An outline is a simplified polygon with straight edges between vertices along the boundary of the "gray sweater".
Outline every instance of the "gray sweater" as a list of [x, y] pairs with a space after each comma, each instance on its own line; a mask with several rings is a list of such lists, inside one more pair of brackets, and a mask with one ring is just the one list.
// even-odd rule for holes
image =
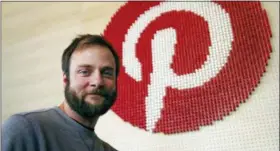
[[84, 127], [69, 117], [62, 111], [58, 107], [54, 107], [54, 108], [30, 112], [26, 113], [16, 114], [12, 116], [7, 120], [6, 120], [2, 126], [2, 151], [116, 151], [110, 145], [98, 138], [96, 134], [92, 131]]

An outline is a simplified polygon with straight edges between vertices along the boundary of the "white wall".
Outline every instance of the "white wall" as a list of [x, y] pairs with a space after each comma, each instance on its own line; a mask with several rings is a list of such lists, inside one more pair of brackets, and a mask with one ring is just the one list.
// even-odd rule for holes
[[[60, 104], [63, 99], [63, 94], [61, 64], [61, 56], [63, 51], [70, 42], [77, 34], [86, 33], [102, 33], [111, 17], [124, 2], [113, 2], [76, 3], [64, 2], [35, 2], [29, 3], [3, 2], [2, 7], [2, 122], [11, 115], [18, 112], [29, 111], [36, 109], [54, 106]], [[273, 50], [266, 71], [263, 76], [259, 85], [247, 101], [231, 116], [226, 117], [223, 121], [218, 121], [214, 125], [204, 127], [199, 131], [183, 133], [174, 135], [152, 134], [132, 126], [120, 119], [112, 110], [102, 117], [97, 125], [96, 130], [99, 136], [120, 150], [158, 151], [201, 150], [255, 150], [263, 151], [267, 150], [271, 151], [278, 150], [279, 146], [279, 53], [279, 3], [273, 2], [262, 2], [262, 6], [266, 9], [268, 15], [273, 36], [271, 42]], [[231, 123], [235, 123], [234, 127]]]

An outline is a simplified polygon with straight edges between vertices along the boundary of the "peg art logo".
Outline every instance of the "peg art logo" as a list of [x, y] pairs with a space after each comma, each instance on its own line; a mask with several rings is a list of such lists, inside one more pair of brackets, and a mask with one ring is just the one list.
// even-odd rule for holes
[[144, 2], [126, 2], [114, 15], [104, 32], [104, 36], [112, 43], [120, 56], [122, 64], [118, 81], [118, 99], [112, 110], [125, 121], [137, 127], [153, 133], [160, 133], [170, 134], [197, 130], [203, 126], [208, 126], [230, 114], [246, 101], [258, 84], [267, 64], [271, 50], [270, 39], [271, 33], [266, 13], [262, 8], [260, 2]]

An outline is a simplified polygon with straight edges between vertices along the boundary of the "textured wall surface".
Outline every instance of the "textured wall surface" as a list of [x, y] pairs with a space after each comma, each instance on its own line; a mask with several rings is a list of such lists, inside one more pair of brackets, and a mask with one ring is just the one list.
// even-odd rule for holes
[[[155, 32], [158, 27], [165, 29], [170, 26], [181, 30], [177, 35], [177, 42], [184, 41], [191, 42], [186, 45], [175, 47], [192, 48], [190, 57], [182, 52], [176, 51], [181, 55], [174, 55], [174, 60], [179, 59], [171, 66], [177, 75], [183, 75], [201, 67], [205, 58], [200, 57], [210, 55], [208, 47], [204, 48], [193, 40], [194, 35], [203, 40], [200, 44], [209, 44], [213, 39], [203, 32], [224, 31], [220, 35], [228, 36], [228, 30], [214, 29], [207, 31], [201, 31], [207, 29], [207, 25], [211, 26], [207, 19], [196, 18], [190, 14], [168, 13], [160, 20], [154, 21], [145, 31], [140, 39], [136, 49], [144, 51], [135, 53], [143, 67], [143, 73], [137, 74], [138, 70], [136, 67], [130, 72], [128, 68], [129, 64], [123, 64], [120, 86], [120, 99], [113, 109], [101, 118], [96, 127], [97, 134], [119, 150], [130, 151], [134, 150], [145, 151], [214, 150], [232, 150], [273, 151], [279, 149], [279, 3], [271, 2], [261, 2], [261, 7], [265, 9], [269, 24], [260, 16], [259, 20], [263, 26], [253, 26], [256, 22], [256, 15], [240, 16], [236, 12], [235, 20], [245, 20], [234, 24], [233, 29], [233, 52], [243, 49], [247, 52], [247, 48], [251, 50], [236, 62], [247, 62], [247, 67], [240, 63], [240, 69], [245, 68], [239, 76], [236, 72], [237, 79], [232, 85], [211, 87], [202, 87], [210, 91], [177, 91], [179, 89], [193, 88], [192, 85], [170, 82], [164, 83], [164, 75], [159, 81], [149, 73], [158, 68], [159, 78], [164, 74], [166, 79], [170, 79], [167, 70], [162, 70], [165, 60], [173, 54], [157, 52], [165, 49], [172, 43], [172, 39], [161, 39], [162, 34], [171, 34], [168, 36], [174, 39], [173, 28], [165, 33]], [[62, 52], [76, 35], [86, 33], [97, 34], [104, 33], [119, 49], [122, 59], [129, 58], [130, 52], [126, 53], [122, 45], [125, 40], [125, 36], [121, 35], [122, 31], [132, 26], [128, 21], [139, 19], [133, 14], [142, 13], [140, 9], [152, 10], [152, 6], [158, 5], [157, 3], [140, 5], [136, 7], [122, 2], [86, 2], [82, 3], [60, 2], [3, 2], [2, 8], [2, 122], [15, 113], [55, 106], [61, 103], [64, 99], [62, 82], [61, 59]], [[212, 94], [219, 94], [225, 98], [217, 102], [221, 104], [215, 108], [215, 104], [209, 108]], [[220, 5], [228, 11], [240, 11], [241, 6], [233, 7], [226, 3]], [[246, 91], [249, 95], [231, 96], [234, 87], [239, 88], [240, 92]], [[162, 55], [162, 60], [158, 64], [162, 67], [156, 68], [155, 55]], [[186, 107], [179, 103], [177, 98], [190, 100]], [[271, 49], [264, 41], [268, 34], [272, 34], [270, 41]], [[254, 14], [259, 11], [255, 7], [246, 9]], [[251, 56], [257, 55], [260, 50], [259, 59], [248, 60]], [[136, 28], [136, 32], [128, 40], [133, 40], [141, 28]], [[184, 33], [194, 34], [186, 38], [180, 39]], [[143, 83], [134, 82], [139, 76], [143, 78]], [[253, 82], [258, 84], [252, 91], [249, 87]], [[231, 68], [225, 73], [233, 73], [238, 68]], [[172, 89], [160, 89], [165, 86], [175, 87], [176, 91]], [[171, 10], [172, 6], [168, 4], [163, 10]], [[224, 13], [217, 8], [214, 15]], [[239, 96], [242, 103], [234, 102]], [[235, 82], [247, 80], [249, 84]], [[194, 8], [200, 3], [194, 3], [190, 8]], [[233, 23], [233, 13], [228, 12]], [[234, 31], [240, 32], [240, 37], [236, 36]], [[127, 62], [131, 64], [135, 59], [131, 58]], [[264, 69], [260, 67], [262, 63], [267, 64]], [[161, 10], [157, 10], [150, 15], [157, 14]], [[246, 75], [248, 70], [248, 79], [240, 75]], [[248, 18], [252, 18], [251, 22], [245, 22]], [[228, 44], [224, 44], [223, 50], [227, 48]], [[254, 34], [261, 31], [264, 35]], [[155, 102], [159, 96], [161, 102]], [[183, 27], [194, 27], [189, 30]], [[128, 51], [132, 50], [128, 43]], [[252, 30], [249, 35], [244, 33]], [[183, 24], [177, 24], [178, 19]], [[198, 63], [190, 65], [191, 61]], [[254, 68], [248, 68], [250, 63]], [[226, 104], [232, 99], [233, 103]], [[205, 5], [206, 10], [211, 7]], [[153, 44], [152, 55], [150, 50]], [[236, 38], [240, 38], [238, 44]], [[226, 43], [225, 39], [220, 43]], [[217, 97], [213, 97], [214, 103]], [[249, 75], [254, 74], [256, 78]], [[162, 102], [164, 96], [165, 103]], [[230, 91], [221, 91], [225, 89]], [[158, 85], [154, 83], [162, 83]]]

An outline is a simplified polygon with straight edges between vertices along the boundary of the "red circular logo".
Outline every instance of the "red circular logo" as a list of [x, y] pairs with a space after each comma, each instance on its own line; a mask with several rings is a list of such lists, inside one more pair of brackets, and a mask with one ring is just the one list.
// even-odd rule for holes
[[210, 125], [215, 121], [222, 120], [224, 116], [228, 115], [247, 99], [259, 82], [267, 63], [271, 49], [270, 41], [271, 33], [266, 13], [261, 7], [260, 2], [144, 2], [128, 2], [115, 13], [104, 32], [104, 36], [111, 42], [119, 54], [121, 61], [120, 74], [118, 80], [118, 99], [112, 109], [119, 117], [135, 126], [150, 132], [170, 134], [198, 130], [201, 126]]

